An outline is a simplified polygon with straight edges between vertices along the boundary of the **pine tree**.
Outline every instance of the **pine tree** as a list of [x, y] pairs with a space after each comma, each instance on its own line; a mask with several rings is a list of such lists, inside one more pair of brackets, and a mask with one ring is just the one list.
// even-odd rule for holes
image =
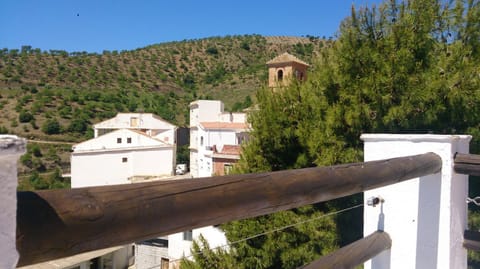
[[[390, 0], [377, 7], [352, 8], [352, 15], [341, 23], [339, 37], [331, 46], [324, 49], [317, 59], [306, 83], [293, 85], [275, 92], [268, 89], [260, 89], [257, 94], [258, 110], [250, 113], [249, 120], [252, 126], [251, 139], [244, 145], [241, 158], [236, 169], [241, 173], [261, 172], [362, 161], [362, 144], [359, 138], [361, 134], [370, 132], [405, 133], [472, 134], [471, 152], [476, 153], [480, 148], [480, 0], [458, 0], [453, 3], [448, 1], [407, 0], [403, 1]], [[246, 241], [234, 247], [234, 258], [245, 268], [293, 268], [306, 263], [338, 245], [346, 243], [361, 234], [362, 217], [357, 215], [337, 218], [335, 223], [325, 224], [328, 228], [324, 236], [330, 239], [320, 246], [314, 246], [302, 241], [306, 238], [314, 239], [319, 227], [301, 232], [290, 230], [280, 234], [271, 234]], [[328, 203], [230, 223], [223, 226], [229, 240], [233, 241], [267, 230], [277, 224], [291, 223], [310, 215], [320, 214], [326, 210], [345, 208], [361, 201], [362, 197], [357, 195]]]

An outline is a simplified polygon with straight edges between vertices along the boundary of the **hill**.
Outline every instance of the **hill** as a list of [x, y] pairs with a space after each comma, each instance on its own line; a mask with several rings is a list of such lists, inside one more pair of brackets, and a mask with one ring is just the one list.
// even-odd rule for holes
[[[23, 46], [19, 49], [0, 49], [0, 111], [4, 116], [0, 118], [0, 133], [11, 133], [34, 140], [47, 140], [77, 142], [93, 137], [91, 125], [104, 119], [112, 117], [119, 112], [145, 112], [154, 113], [179, 126], [188, 126], [188, 103], [198, 99], [218, 99], [224, 101], [227, 110], [236, 111], [250, 105], [254, 92], [266, 82], [267, 78], [266, 62], [281, 53], [288, 52], [308, 62], [313, 62], [313, 58], [329, 42], [313, 37], [265, 37], [256, 35], [218, 37], [157, 44], [130, 51], [106, 51], [102, 53], [70, 52], [59, 50], [42, 51], [28, 46]], [[53, 145], [38, 144], [41, 152], [29, 150], [30, 159], [24, 160], [21, 171], [28, 174], [33, 171], [44, 172], [52, 171], [59, 167], [68, 168], [68, 154], [63, 153], [69, 146], [65, 145], [52, 149]], [[50, 151], [50, 158], [43, 156]], [[60, 152], [56, 158], [54, 152]]]

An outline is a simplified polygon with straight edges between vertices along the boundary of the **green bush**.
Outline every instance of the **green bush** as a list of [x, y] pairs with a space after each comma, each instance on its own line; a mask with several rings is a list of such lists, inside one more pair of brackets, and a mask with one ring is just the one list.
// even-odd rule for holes
[[60, 123], [55, 119], [48, 119], [42, 126], [41, 130], [46, 134], [52, 135], [53, 134], [60, 134], [62, 130]]
[[24, 123], [26, 123], [31, 121], [35, 118], [33, 116], [30, 112], [23, 110], [19, 113], [19, 122]]

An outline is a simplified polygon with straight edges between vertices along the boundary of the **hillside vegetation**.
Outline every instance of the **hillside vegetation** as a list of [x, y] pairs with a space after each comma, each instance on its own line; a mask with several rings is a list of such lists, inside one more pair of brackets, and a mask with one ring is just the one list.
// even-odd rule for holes
[[[310, 63], [329, 42], [313, 37], [264, 37], [257, 35], [217, 37], [158, 44], [130, 51], [105, 51], [101, 54], [82, 52], [69, 52], [58, 50], [43, 51], [25, 45], [18, 49], [4, 49], [0, 51], [0, 114], [0, 133], [11, 133], [34, 140], [46, 140], [80, 142], [93, 136], [91, 125], [114, 116], [119, 112], [139, 112], [154, 113], [179, 126], [188, 126], [188, 103], [198, 99], [218, 99], [225, 102], [227, 111], [236, 111], [249, 106], [256, 90], [266, 83], [267, 77], [266, 62], [281, 53], [288, 52]], [[68, 145], [51, 145], [39, 144], [35, 155], [31, 149], [22, 162], [21, 172], [31, 176], [33, 171], [52, 174], [58, 168], [65, 170], [69, 167]], [[57, 152], [56, 156], [45, 157], [46, 152]]]

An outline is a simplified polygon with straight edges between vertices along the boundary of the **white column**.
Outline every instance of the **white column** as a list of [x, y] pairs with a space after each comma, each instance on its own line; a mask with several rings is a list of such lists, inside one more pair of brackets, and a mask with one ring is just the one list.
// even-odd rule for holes
[[467, 226], [467, 213], [466, 198], [468, 194], [468, 176], [457, 174], [453, 171], [453, 160], [455, 152], [468, 153], [471, 136], [461, 135], [405, 135], [383, 134], [365, 134], [360, 137], [364, 141], [365, 161], [377, 160], [433, 152], [439, 155], [442, 159], [442, 171], [438, 174], [426, 176], [368, 191], [364, 193], [365, 202], [370, 197], [380, 197], [384, 199], [384, 203], [375, 207], [365, 205], [364, 214], [364, 236], [381, 228], [388, 233], [392, 239], [392, 247], [390, 251], [385, 251], [365, 264], [365, 269], [436, 268], [467, 269], [467, 253], [463, 246], [463, 233]]
[[25, 147], [26, 143], [25, 139], [19, 138], [17, 136], [5, 135], [0, 135], [0, 208], [0, 268], [15, 268], [18, 260], [18, 253], [16, 250], [16, 217], [17, 201], [16, 197], [17, 181], [17, 160], [25, 151]]

